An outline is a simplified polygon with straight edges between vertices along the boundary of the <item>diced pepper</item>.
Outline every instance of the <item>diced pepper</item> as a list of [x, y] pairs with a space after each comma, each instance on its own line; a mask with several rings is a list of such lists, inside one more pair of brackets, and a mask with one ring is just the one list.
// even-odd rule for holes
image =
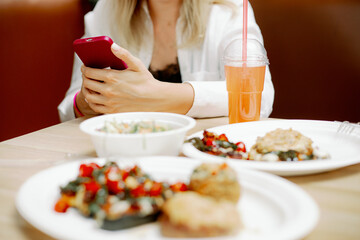
[[121, 170], [122, 179], [124, 182], [129, 175], [129, 172], [125, 171], [126, 170]]
[[92, 177], [92, 172], [93, 174], [94, 169], [97, 169], [101, 168], [95, 163], [90, 163], [86, 164], [81, 164], [79, 170], [79, 176], [82, 177]]
[[85, 190], [90, 192], [94, 194], [98, 193], [97, 192], [101, 187], [98, 183], [94, 181], [89, 181], [91, 182], [84, 183], [85, 189]]
[[205, 144], [207, 145], [205, 146], [212, 146], [213, 144], [213, 139], [209, 139], [211, 138], [207, 139]]
[[117, 194], [123, 191], [124, 191], [124, 189], [122, 185], [121, 187], [120, 181], [124, 180], [123, 179], [123, 177], [122, 172], [126, 172], [122, 170], [119, 167], [114, 165], [115, 166], [110, 166], [106, 171], [105, 173], [106, 185], [110, 194]]
[[157, 182], [154, 182], [150, 190], [150, 196], [159, 196], [161, 194], [162, 190], [162, 184]]
[[146, 194], [146, 192], [143, 185], [140, 185], [138, 186], [134, 189], [131, 190], [130, 193], [132, 196], [136, 198], [137, 197], [145, 196]]
[[124, 188], [121, 186], [119, 181], [115, 181], [107, 180], [107, 183], [106, 184], [108, 188], [109, 193], [112, 194], [117, 194], [124, 191]]
[[217, 141], [218, 140], [228, 141], [228, 139], [226, 135], [224, 134], [222, 134], [218, 137]]
[[70, 206], [69, 201], [69, 197], [68, 197], [64, 195], [62, 195], [62, 196], [56, 203], [54, 207], [54, 210], [57, 212], [61, 213], [65, 213]]
[[236, 151], [244, 152], [245, 154], [246, 150], [246, 147], [244, 143], [243, 142], [240, 142], [236, 143], [237, 147]]
[[170, 187], [174, 192], [187, 191], [187, 186], [186, 184], [181, 182], [178, 182], [170, 186]]

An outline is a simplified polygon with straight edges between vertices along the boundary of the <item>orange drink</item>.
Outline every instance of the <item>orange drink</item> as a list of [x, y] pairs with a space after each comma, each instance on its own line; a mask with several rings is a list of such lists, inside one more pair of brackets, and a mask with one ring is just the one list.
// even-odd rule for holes
[[244, 63], [239, 66], [235, 66], [225, 65], [225, 74], [228, 94], [229, 114], [229, 123], [236, 123], [241, 122], [254, 121], [259, 120], [260, 116], [261, 98], [264, 85], [265, 73], [266, 65], [259, 64], [254, 66]]
[[224, 50], [223, 59], [224, 69], [228, 94], [229, 120], [229, 124], [234, 123], [260, 120], [260, 114], [262, 93], [264, 86], [266, 68], [269, 63], [266, 51], [262, 43], [255, 39], [243, 38], [245, 39], [236, 38], [232, 40]]

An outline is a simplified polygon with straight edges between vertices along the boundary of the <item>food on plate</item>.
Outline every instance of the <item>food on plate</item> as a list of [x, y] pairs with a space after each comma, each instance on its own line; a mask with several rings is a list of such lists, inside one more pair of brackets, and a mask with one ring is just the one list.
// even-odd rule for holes
[[249, 152], [249, 160], [264, 161], [272, 162], [281, 161], [298, 161], [318, 159], [329, 158], [328, 154], [320, 152], [317, 148], [313, 148], [312, 144], [313, 141], [299, 132], [290, 128], [291, 129], [280, 129], [280, 128], [267, 133], [262, 137], [258, 137], [255, 144], [251, 148]]
[[203, 138], [195, 137], [186, 141], [192, 143], [194, 147], [203, 152], [214, 155], [224, 157], [239, 159], [247, 159], [246, 148], [244, 142], [238, 142], [236, 143], [230, 142], [225, 134], [218, 135], [212, 132], [204, 130], [203, 133]]
[[113, 230], [122, 229], [131, 227], [156, 220], [165, 201], [178, 191], [187, 191], [187, 184], [180, 182], [170, 185], [164, 182], [155, 181], [139, 167], [135, 166], [129, 169], [122, 169], [114, 162], [107, 162], [103, 167], [95, 163], [90, 163], [80, 164], [79, 173], [76, 179], [61, 187], [61, 196], [55, 205], [55, 211], [60, 212], [66, 212], [69, 207], [74, 207], [85, 216], [92, 217], [96, 219], [102, 229]]
[[206, 195], [212, 197], [217, 200], [227, 200], [236, 204], [238, 202], [240, 195], [240, 185], [238, 181], [236, 172], [230, 167], [225, 163], [221, 164], [209, 163], [204, 163], [199, 166], [193, 170], [190, 178], [189, 189], [197, 192], [203, 195]]
[[277, 129], [268, 133], [262, 137], [258, 137], [255, 144], [251, 148], [249, 152], [246, 151], [245, 143], [241, 142], [235, 143], [229, 141], [227, 137], [224, 133], [220, 135], [204, 130], [202, 139], [195, 137], [186, 141], [193, 144], [194, 147], [203, 152], [214, 155], [228, 158], [261, 161], [269, 162], [286, 161], [299, 161], [330, 158], [329, 154], [318, 149], [318, 147], [312, 147], [313, 141], [299, 132], [290, 128], [291, 129]]
[[61, 195], [54, 207], [55, 211], [62, 213], [66, 212], [69, 208], [75, 208], [84, 216], [96, 219], [100, 227], [107, 230], [118, 230], [132, 227], [157, 220], [160, 215], [161, 233], [167, 237], [208, 237], [235, 234], [241, 225], [240, 216], [236, 206], [240, 195], [240, 188], [235, 171], [226, 164], [205, 163], [195, 168], [191, 176], [189, 187], [185, 182], [178, 182], [171, 184], [164, 182], [155, 181], [138, 166], [125, 169], [120, 168], [115, 162], [108, 162], [101, 166], [93, 162], [80, 164], [78, 176], [64, 186], [60, 187]]
[[105, 121], [104, 126], [98, 129], [98, 131], [108, 133], [118, 133], [127, 134], [144, 133], [148, 133], [161, 132], [171, 130], [171, 128], [168, 124], [157, 122], [153, 120], [125, 122], [118, 122], [114, 120], [112, 121]]
[[228, 201], [217, 201], [210, 197], [204, 196], [192, 191], [179, 193], [165, 202], [163, 209], [163, 213], [160, 219], [162, 234], [167, 237], [210, 237], [234, 234], [238, 230], [241, 225], [240, 217], [235, 205]]

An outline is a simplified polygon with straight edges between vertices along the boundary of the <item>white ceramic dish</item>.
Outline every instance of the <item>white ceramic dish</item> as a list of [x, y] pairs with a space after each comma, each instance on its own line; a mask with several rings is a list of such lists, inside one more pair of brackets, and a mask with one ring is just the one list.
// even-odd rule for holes
[[[214, 240], [219, 239], [267, 240], [272, 239], [280, 240], [301, 239], [311, 232], [318, 220], [319, 214], [318, 208], [314, 201], [300, 188], [294, 184], [280, 177], [261, 172], [246, 169], [236, 168], [242, 189], [241, 197], [238, 206], [245, 228], [235, 237], [210, 238]], [[125, 230], [109, 231], [99, 229], [95, 220], [81, 216], [77, 211], [71, 209], [66, 213], [58, 213], [53, 210], [54, 205], [61, 194], [59, 188], [77, 176], [79, 166], [83, 161], [77, 161], [53, 167], [38, 173], [26, 181], [19, 190], [16, 200], [16, 206], [20, 214], [35, 227], [47, 234], [58, 239], [86, 239], [91, 240], [106, 239], [170, 239], [162, 237], [158, 223], [152, 223]], [[146, 172], [150, 174], [155, 180], [172, 182], [181, 181], [187, 181], [193, 169], [199, 165], [199, 161], [194, 159], [179, 157], [155, 156], [153, 157], [141, 158], [117, 161], [121, 167], [124, 163], [135, 162]], [[104, 159], [88, 159], [87, 162], [94, 161], [100, 164], [105, 163]]]
[[[196, 122], [195, 120], [184, 115], [170, 113], [148, 112], [134, 112], [130, 113], [123, 113], [103, 115], [86, 120], [80, 124], [80, 129], [84, 132], [90, 135], [96, 151], [99, 157], [124, 156], [132, 156], [167, 155], [178, 155], [185, 138], [186, 132], [195, 126]], [[140, 133], [130, 134], [104, 133], [97, 130], [104, 126], [105, 121], [128, 122], [139, 121], [143, 121], [148, 120], [168, 125], [173, 129], [167, 131], [141, 134]]]
[[[291, 128], [300, 132], [313, 140], [313, 145], [330, 154], [331, 159], [314, 160], [299, 162], [267, 162], [227, 159], [228, 163], [233, 166], [250, 168], [265, 171], [279, 175], [285, 176], [304, 175], [328, 171], [358, 163], [360, 163], [360, 135], [357, 130], [350, 134], [336, 133], [340, 123], [336, 122], [303, 120], [271, 120], [267, 121], [261, 121], [226, 125], [208, 129], [207, 130], [218, 134], [225, 133], [228, 137], [229, 141], [236, 142], [243, 141], [249, 151], [258, 136], [263, 136], [268, 132], [279, 128], [286, 129]], [[204, 153], [198, 150], [190, 143], [183, 144], [182, 152], [187, 156], [199, 159], [218, 162], [224, 161], [224, 158]], [[194, 134], [188, 137], [202, 137], [202, 131]]]

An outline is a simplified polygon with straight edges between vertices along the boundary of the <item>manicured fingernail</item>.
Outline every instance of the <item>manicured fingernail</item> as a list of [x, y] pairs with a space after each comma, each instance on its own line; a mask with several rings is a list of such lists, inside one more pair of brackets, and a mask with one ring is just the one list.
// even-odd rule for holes
[[120, 46], [115, 43], [113, 43], [111, 47], [114, 51], [118, 51], [121, 50]]

